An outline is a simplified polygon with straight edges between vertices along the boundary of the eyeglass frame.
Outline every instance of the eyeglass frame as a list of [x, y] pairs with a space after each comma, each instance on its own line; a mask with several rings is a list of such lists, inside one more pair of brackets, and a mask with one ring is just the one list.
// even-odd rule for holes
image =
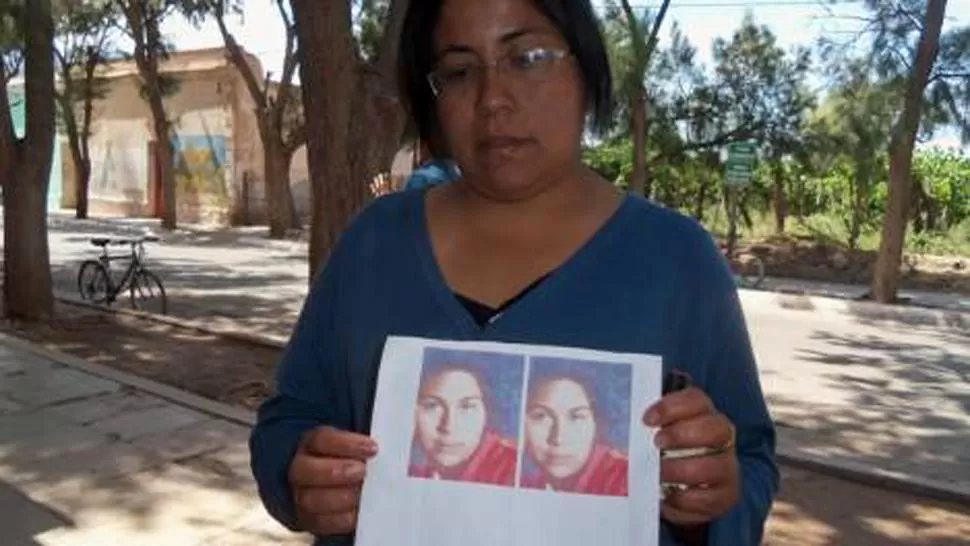
[[[566, 49], [547, 47], [535, 47], [514, 55], [507, 55], [491, 61], [475, 63], [471, 65], [474, 69], [479, 70], [484, 73], [493, 68], [498, 69], [503, 64], [512, 62], [514, 58], [523, 56], [540, 51], [552, 54], [551, 63], [557, 64], [569, 58], [574, 57], [574, 53]], [[437, 68], [427, 73], [426, 78], [432, 93], [435, 98], [440, 98], [443, 92], [442, 85], [435, 85], [435, 76], [442, 68]]]

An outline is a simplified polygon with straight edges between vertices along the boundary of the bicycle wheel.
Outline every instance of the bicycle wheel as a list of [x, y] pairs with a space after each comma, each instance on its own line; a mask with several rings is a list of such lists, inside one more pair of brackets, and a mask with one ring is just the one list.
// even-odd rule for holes
[[77, 278], [78, 288], [82, 300], [100, 304], [107, 302], [111, 288], [108, 271], [101, 263], [95, 260], [85, 260], [80, 266]]
[[167, 314], [167, 300], [163, 285], [156, 275], [149, 271], [143, 269], [134, 273], [130, 281], [129, 288], [131, 304], [133, 309], [145, 312], [157, 314]]
[[758, 256], [749, 256], [745, 259], [740, 259], [735, 262], [735, 273], [741, 285], [746, 288], [758, 288], [764, 280], [765, 274], [765, 267], [763, 262]]

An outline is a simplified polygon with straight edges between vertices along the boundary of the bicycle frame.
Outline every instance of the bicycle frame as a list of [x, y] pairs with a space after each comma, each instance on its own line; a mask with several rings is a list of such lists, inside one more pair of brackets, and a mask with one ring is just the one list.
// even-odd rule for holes
[[[107, 303], [113, 303], [128, 284], [134, 275], [136, 273], [142, 269], [142, 257], [144, 253], [143, 241], [133, 241], [129, 243], [131, 248], [129, 254], [123, 255], [110, 255], [108, 251], [108, 245], [104, 245], [99, 261], [104, 265], [107, 272], [108, 289], [106, 295]], [[110, 262], [121, 260], [130, 260], [129, 264], [119, 282], [116, 284], [111, 274]]]

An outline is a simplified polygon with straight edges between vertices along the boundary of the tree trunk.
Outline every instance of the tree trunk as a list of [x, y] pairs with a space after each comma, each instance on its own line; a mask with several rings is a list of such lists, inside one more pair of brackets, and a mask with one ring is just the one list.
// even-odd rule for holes
[[286, 183], [282, 185], [290, 216], [289, 220], [290, 228], [294, 230], [303, 230], [303, 223], [296, 206], [291, 184], [290, 169], [292, 162], [293, 154], [289, 153], [286, 157], [284, 164], [286, 175]]
[[633, 169], [629, 185], [629, 193], [639, 196], [645, 196], [646, 179], [646, 94], [642, 89], [638, 89], [631, 98], [631, 128], [633, 144]]
[[312, 210], [309, 265], [311, 282], [351, 220], [369, 199], [368, 183], [379, 172], [388, 167], [398, 146], [404, 125], [404, 114], [396, 94], [394, 74], [397, 35], [407, 6], [407, 0], [391, 0], [385, 38], [378, 58], [372, 66], [364, 67], [357, 52], [352, 30], [349, 1], [291, 0], [300, 46], [301, 58], [300, 69], [306, 121], [308, 164], [310, 173]]
[[857, 165], [853, 182], [850, 188], [850, 197], [852, 204], [852, 210], [849, 229], [849, 249], [853, 251], [857, 249], [858, 240], [861, 234], [862, 212], [860, 205], [862, 201], [861, 199], [862, 185], [862, 168]]
[[85, 158], [74, 158], [75, 166], [74, 172], [75, 182], [76, 219], [87, 219], [89, 212], [89, 187], [91, 171], [91, 164], [89, 159]]
[[918, 45], [912, 74], [907, 85], [902, 114], [895, 128], [890, 147], [890, 182], [879, 252], [874, 272], [871, 290], [873, 299], [883, 303], [890, 303], [896, 300], [901, 262], [910, 202], [912, 159], [916, 136], [921, 120], [924, 91], [939, 50], [939, 40], [947, 2], [943, 0], [928, 0], [926, 15]]
[[699, 222], [704, 222], [704, 207], [707, 196], [707, 185], [703, 179], [699, 186], [699, 188], [695, 196], [693, 217]]
[[91, 168], [90, 160], [85, 155], [82, 150], [81, 135], [78, 129], [70, 99], [71, 94], [65, 90], [65, 96], [60, 99], [60, 111], [64, 124], [73, 165], [74, 165], [75, 213], [76, 219], [86, 219], [88, 215], [88, 191]]
[[773, 182], [775, 225], [775, 234], [782, 234], [785, 232], [788, 207], [785, 190], [784, 170], [781, 164], [780, 160], [776, 160], [772, 166]]
[[292, 223], [293, 212], [291, 208], [292, 204], [289, 187], [290, 183], [289, 169], [287, 163], [286, 153], [281, 143], [276, 143], [272, 137], [264, 137], [264, 172], [265, 190], [270, 239], [283, 239]]
[[[7, 123], [0, 123], [0, 158], [5, 159], [0, 166], [0, 181], [4, 188], [4, 312], [8, 318], [39, 320], [53, 316], [54, 308], [46, 222], [47, 200], [55, 133], [55, 114], [53, 44], [53, 25], [50, 0], [26, 2], [26, 25], [25, 64], [26, 136], [19, 143]], [[7, 108], [6, 91], [0, 108]]]
[[159, 180], [162, 190], [163, 207], [162, 212], [162, 228], [173, 231], [177, 226], [177, 209], [174, 164], [175, 151], [171, 139], [171, 127], [165, 109], [163, 98], [163, 83], [159, 71], [159, 53], [162, 49], [162, 37], [159, 27], [159, 15], [153, 7], [141, 2], [131, 2], [123, 4], [124, 14], [135, 42], [134, 57], [138, 72], [144, 86], [145, 97], [152, 115], [152, 129], [156, 144]]
[[174, 164], [175, 153], [173, 148], [169, 126], [160, 92], [157, 86], [150, 92], [149, 103], [152, 112], [154, 136], [156, 141], [157, 159], [159, 163], [159, 182], [162, 188], [163, 207], [162, 212], [162, 228], [173, 231], [177, 226], [177, 200]]

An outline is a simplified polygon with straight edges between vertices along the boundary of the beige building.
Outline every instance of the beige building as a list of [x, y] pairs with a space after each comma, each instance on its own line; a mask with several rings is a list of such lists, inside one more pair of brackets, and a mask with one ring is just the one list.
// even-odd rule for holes
[[[230, 224], [263, 222], [265, 218], [262, 147], [252, 100], [239, 72], [229, 59], [224, 48], [173, 53], [162, 65], [162, 72], [178, 82], [177, 91], [165, 99], [167, 115], [173, 124], [173, 141], [176, 147], [177, 207], [179, 221]], [[106, 97], [96, 103], [90, 142], [92, 169], [89, 197], [91, 215], [161, 216], [162, 205], [151, 113], [146, 101], [140, 96], [141, 83], [133, 60], [107, 64], [100, 75], [108, 81]], [[305, 217], [309, 214], [309, 188], [305, 146], [296, 153], [291, 168], [291, 181], [298, 212]], [[64, 168], [61, 204], [64, 208], [74, 208], [73, 167], [69, 152], [65, 149], [62, 154]], [[257, 58], [247, 54], [250, 63], [261, 79], [264, 72]]]

